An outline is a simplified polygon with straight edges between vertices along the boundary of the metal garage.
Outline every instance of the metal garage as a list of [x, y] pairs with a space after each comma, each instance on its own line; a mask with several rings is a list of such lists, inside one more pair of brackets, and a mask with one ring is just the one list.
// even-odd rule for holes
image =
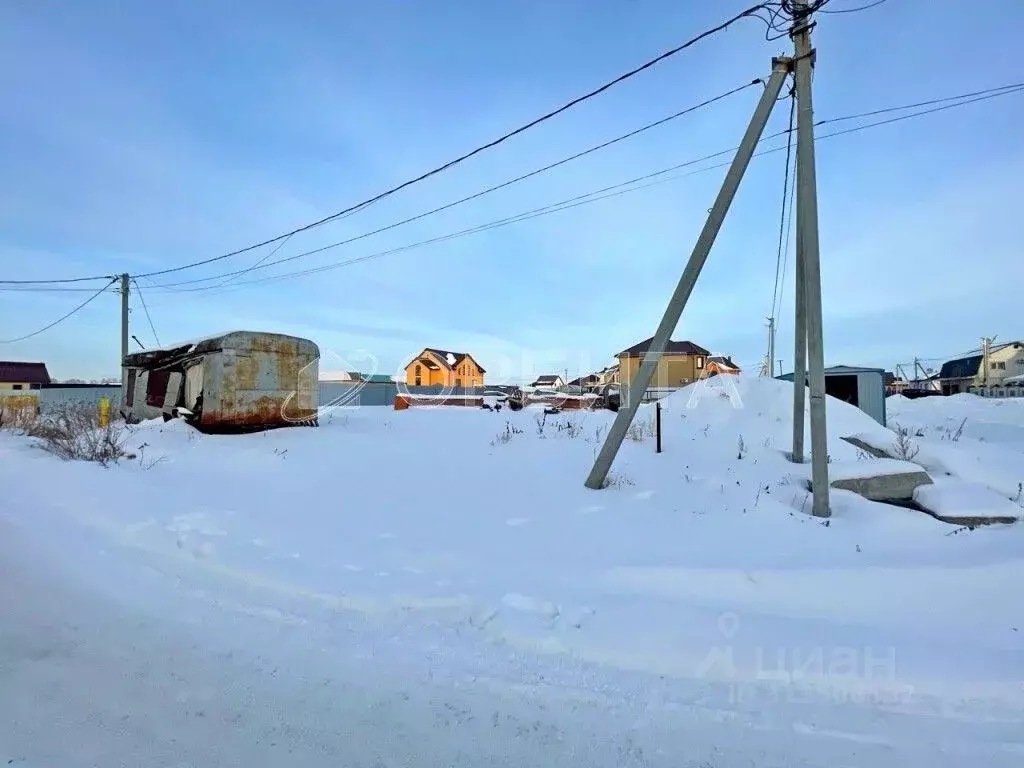
[[[825, 369], [825, 378], [826, 394], [856, 406], [884, 426], [886, 425], [886, 394], [884, 369], [837, 365]], [[793, 381], [793, 373], [778, 377], [782, 380]]]

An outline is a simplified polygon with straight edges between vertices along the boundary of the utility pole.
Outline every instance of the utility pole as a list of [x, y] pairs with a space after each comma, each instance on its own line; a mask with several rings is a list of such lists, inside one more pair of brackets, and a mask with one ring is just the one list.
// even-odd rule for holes
[[122, 404], [127, 403], [127, 391], [126, 393], [127, 382], [126, 369], [124, 363], [124, 359], [128, 353], [129, 349], [129, 292], [130, 276], [127, 272], [121, 275], [121, 366]]
[[[821, 288], [813, 114], [811, 78], [815, 52], [811, 45], [811, 21], [807, 0], [794, 0], [794, 24], [791, 33], [795, 45], [794, 74], [797, 104], [797, 185], [798, 243], [802, 243], [802, 257], [797, 260], [803, 262], [810, 400], [812, 479], [813, 497], [812, 514], [817, 517], [830, 517], [826, 413]], [[803, 379], [795, 379], [794, 386], [803, 387]]]
[[788, 58], [775, 58], [772, 73], [765, 87], [701, 232], [637, 372], [628, 386], [628, 403], [617, 412], [615, 420], [587, 478], [585, 485], [591, 489], [603, 489], [610, 468], [648, 387], [671, 334], [676, 327], [718, 234], [791, 67], [793, 61]]
[[769, 377], [774, 378], [775, 374], [775, 322], [774, 317], [768, 317], [768, 373]]
[[982, 364], [983, 368], [982, 377], [982, 384], [985, 391], [984, 395], [988, 397], [989, 366], [989, 359], [991, 350], [991, 346], [997, 337], [982, 337], [982, 347], [983, 357]]
[[806, 291], [804, 269], [804, 252], [801, 226], [804, 218], [799, 204], [796, 211], [795, 278], [794, 360], [793, 385], [793, 432], [791, 462], [804, 463], [805, 410], [806, 400], [806, 364], [807, 342], [806, 307]]

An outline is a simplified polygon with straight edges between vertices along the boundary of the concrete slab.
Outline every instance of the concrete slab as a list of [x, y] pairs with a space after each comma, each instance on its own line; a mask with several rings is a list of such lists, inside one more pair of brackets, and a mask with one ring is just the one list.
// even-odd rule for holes
[[943, 522], [971, 527], [993, 524], [1014, 524], [1024, 515], [1024, 509], [1002, 495], [982, 484], [955, 479], [941, 479], [933, 485], [919, 487], [915, 492], [914, 500], [919, 507]]
[[881, 449], [869, 444], [859, 437], [848, 436], [846, 437], [841, 437], [841, 439], [870, 455], [876, 458], [894, 458], [888, 451]]
[[886, 502], [909, 502], [913, 500], [915, 491], [919, 487], [932, 484], [932, 479], [923, 469], [913, 463], [892, 459], [869, 459], [861, 461], [840, 463], [830, 467], [830, 487], [849, 490], [870, 500]]

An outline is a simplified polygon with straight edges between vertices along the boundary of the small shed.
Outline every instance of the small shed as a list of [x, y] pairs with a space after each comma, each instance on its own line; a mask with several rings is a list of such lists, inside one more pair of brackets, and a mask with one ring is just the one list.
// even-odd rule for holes
[[[884, 426], [886, 425], [886, 396], [885, 369], [837, 365], [825, 369], [825, 382], [826, 394], [849, 403], [859, 408]], [[793, 381], [794, 374], [790, 373], [777, 378], [787, 381]]]
[[0, 389], [7, 390], [35, 390], [50, 386], [51, 380], [45, 364], [40, 362], [0, 361]]
[[313, 424], [317, 419], [319, 348], [311, 340], [281, 334], [252, 331], [233, 331], [224, 334], [160, 349], [145, 350], [127, 355], [124, 359], [126, 382], [122, 415], [129, 421], [161, 417], [167, 420], [180, 416], [204, 432], [233, 431]]

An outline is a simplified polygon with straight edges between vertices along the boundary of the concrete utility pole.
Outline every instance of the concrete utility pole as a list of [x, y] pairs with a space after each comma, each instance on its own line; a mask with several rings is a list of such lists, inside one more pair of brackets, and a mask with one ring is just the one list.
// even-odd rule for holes
[[124, 272], [121, 276], [121, 364], [122, 403], [127, 402], [126, 397], [126, 390], [127, 384], [126, 369], [124, 365], [124, 359], [129, 350], [129, 293], [130, 275]]
[[793, 434], [791, 460], [795, 463], [804, 463], [805, 410], [806, 402], [806, 364], [807, 342], [806, 305], [806, 283], [804, 271], [804, 255], [803, 240], [800, 235], [803, 218], [799, 205], [796, 212], [795, 279], [794, 360], [793, 389]]
[[638, 371], [628, 386], [628, 402], [619, 409], [614, 422], [586, 481], [585, 486], [594, 490], [603, 488], [609, 470], [648, 387], [671, 334], [676, 327], [716, 238], [791, 67], [792, 59], [776, 57], [773, 61], [773, 70], [701, 232]]
[[988, 393], [989, 369], [989, 359], [991, 350], [991, 346], [997, 337], [981, 337], [983, 357], [982, 364], [983, 368], [982, 377], [982, 384], [985, 390], [986, 397]]
[[[794, 24], [791, 33], [795, 45], [794, 74], [797, 104], [797, 175], [798, 263], [802, 262], [804, 283], [803, 297], [806, 311], [807, 352], [810, 392], [811, 448], [813, 497], [812, 514], [818, 517], [829, 517], [829, 488], [821, 288], [812, 94], [811, 79], [815, 53], [811, 45], [811, 25], [807, 0], [794, 0]], [[794, 377], [794, 387], [803, 388], [803, 378]], [[798, 287], [798, 306], [801, 292]]]
[[774, 378], [775, 374], [775, 322], [774, 317], [768, 317], [768, 373], [769, 377]]

